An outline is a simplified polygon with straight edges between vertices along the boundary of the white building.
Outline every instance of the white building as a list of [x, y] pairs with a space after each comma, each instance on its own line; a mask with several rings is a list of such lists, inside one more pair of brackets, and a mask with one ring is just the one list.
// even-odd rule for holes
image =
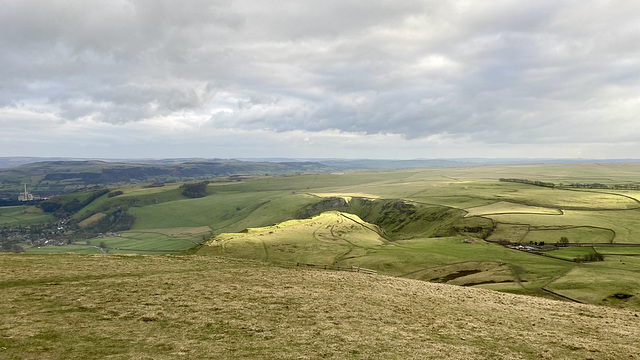
[[30, 201], [34, 200], [34, 196], [30, 193], [27, 192], [27, 187], [25, 183], [24, 185], [24, 192], [19, 195], [18, 197], [18, 201]]

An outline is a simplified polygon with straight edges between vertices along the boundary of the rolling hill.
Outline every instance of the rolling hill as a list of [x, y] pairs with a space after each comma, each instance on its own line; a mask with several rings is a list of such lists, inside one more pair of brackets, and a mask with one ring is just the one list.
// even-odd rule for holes
[[230, 160], [143, 164], [129, 163], [118, 163], [93, 160], [95, 161], [52, 161], [32, 163], [0, 170], [0, 198], [7, 198], [14, 199], [22, 189], [23, 184], [27, 184], [31, 193], [42, 196], [50, 196], [75, 190], [81, 188], [96, 186], [110, 186], [126, 184], [150, 182], [161, 182], [196, 179], [204, 179], [227, 176], [240, 175], [277, 175], [312, 172], [326, 172], [330, 170], [327, 166], [312, 162], [286, 162], [282, 163], [250, 162], [243, 162]]
[[[180, 183], [151, 187], [141, 184], [122, 186], [116, 189], [71, 193], [49, 201], [53, 213], [30, 207], [0, 208], [1, 243], [3, 251], [18, 251], [21, 245], [28, 252], [96, 252], [154, 254], [189, 252], [193, 254], [231, 257], [273, 262], [285, 261], [347, 267], [354, 266], [376, 270], [381, 274], [523, 294], [634, 309], [640, 309], [638, 244], [639, 191], [613, 187], [618, 184], [632, 184], [638, 173], [639, 165], [564, 165], [421, 169], [264, 177], [239, 181], [217, 181], [206, 185], [204, 197], [187, 198]], [[560, 185], [574, 182], [611, 184], [607, 189], [574, 188]], [[499, 178], [514, 178], [556, 183], [557, 187], [537, 186], [529, 182], [502, 182]], [[56, 240], [51, 247], [51, 235]]]

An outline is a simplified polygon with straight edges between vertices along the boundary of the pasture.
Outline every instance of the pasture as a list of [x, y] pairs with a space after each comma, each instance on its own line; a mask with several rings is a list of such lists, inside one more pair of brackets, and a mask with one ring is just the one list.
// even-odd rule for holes
[[153, 251], [172, 252], [189, 249], [195, 245], [200, 239], [196, 240], [190, 237], [173, 237], [158, 233], [134, 231], [125, 231], [118, 234], [120, 236], [102, 237], [86, 240], [85, 243], [95, 246], [105, 243], [106, 249], [113, 250], [125, 250], [132, 253]]
[[534, 228], [529, 231], [522, 240], [523, 243], [535, 243], [544, 242], [553, 244], [558, 242], [563, 237], [567, 238], [570, 244], [604, 244], [612, 243], [616, 235], [614, 231], [610, 229], [587, 226], [580, 226], [576, 227], [571, 227], [551, 228], [547, 227], [543, 228]]
[[499, 214], [531, 214], [554, 215], [562, 215], [561, 211], [557, 209], [553, 209], [544, 207], [523, 205], [521, 204], [503, 201], [499, 201], [489, 205], [468, 208], [464, 209], [469, 213], [465, 216], [479, 216]]
[[579, 265], [560, 278], [547, 286], [551, 290], [560, 294], [585, 303], [635, 308], [640, 308], [640, 281], [635, 270], [640, 264], [637, 260], [627, 265], [610, 266], [614, 264], [622, 264], [622, 259], [615, 257], [607, 257], [606, 261]]
[[0, 207], [0, 227], [13, 227], [26, 226], [53, 221], [54, 217], [50, 214], [45, 213], [40, 209], [33, 206], [12, 206], [10, 207]]
[[101, 254], [100, 250], [92, 246], [82, 245], [66, 245], [62, 246], [55, 246], [37, 247], [33, 247], [26, 250], [27, 253], [34, 254], [63, 254], [67, 253], [88, 254]]

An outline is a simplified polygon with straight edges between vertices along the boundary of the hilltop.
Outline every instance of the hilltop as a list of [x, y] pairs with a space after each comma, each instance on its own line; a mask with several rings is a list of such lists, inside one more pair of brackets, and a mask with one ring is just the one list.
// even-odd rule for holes
[[210, 257], [184, 256], [25, 255], [0, 255], [0, 310], [4, 317], [0, 331], [0, 357], [28, 359], [42, 358], [55, 359], [171, 359], [175, 358], [258, 359], [366, 359], [373, 358], [396, 359], [523, 359], [554, 358], [571, 359], [638, 358], [636, 342], [640, 335], [640, 319], [635, 311], [570, 303], [379, 275], [276, 267], [260, 262]]

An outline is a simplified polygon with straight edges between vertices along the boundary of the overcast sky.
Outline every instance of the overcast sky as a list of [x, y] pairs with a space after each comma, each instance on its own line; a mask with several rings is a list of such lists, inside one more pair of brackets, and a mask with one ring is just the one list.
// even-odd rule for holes
[[270, 157], [435, 158], [478, 157], [640, 158], [640, 4], [636, 1], [492, 0], [488, 1], [316, 0], [213, 0], [191, 1], [156, 0], [62, 1], [0, 0], [0, 156], [147, 157]]

